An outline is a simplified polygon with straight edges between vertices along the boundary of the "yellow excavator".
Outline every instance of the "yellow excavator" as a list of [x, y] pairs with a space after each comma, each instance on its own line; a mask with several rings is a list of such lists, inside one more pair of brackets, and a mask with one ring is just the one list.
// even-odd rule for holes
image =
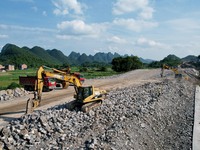
[[174, 72], [175, 76], [175, 78], [177, 78], [181, 79], [182, 78], [182, 74], [179, 72], [178, 67], [172, 67], [165, 64], [163, 64], [161, 68], [161, 77], [163, 77], [164, 73], [164, 69], [171, 70]]
[[75, 100], [71, 107], [72, 108], [79, 107], [82, 111], [87, 112], [91, 109], [100, 105], [104, 99], [106, 94], [106, 92], [105, 90], [101, 90], [98, 88], [94, 88], [94, 86], [90, 86], [84, 87], [83, 88], [82, 83], [80, 80], [76, 75], [67, 73], [64, 72], [56, 69], [50, 68], [54, 71], [48, 71], [44, 70], [44, 67], [46, 66], [40, 66], [36, 73], [37, 79], [35, 85], [34, 99], [29, 99], [27, 102], [26, 110], [26, 114], [28, 114], [32, 113], [34, 109], [40, 105], [42, 98], [42, 91], [44, 83], [44, 78], [47, 77], [51, 77], [56, 79], [61, 80], [64, 82], [67, 82], [73, 85], [75, 90], [75, 92], [74, 96]]

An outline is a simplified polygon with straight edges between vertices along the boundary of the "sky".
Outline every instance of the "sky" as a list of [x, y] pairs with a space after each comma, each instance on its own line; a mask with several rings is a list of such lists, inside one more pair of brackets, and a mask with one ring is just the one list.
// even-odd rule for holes
[[30, 48], [35, 46], [39, 46], [45, 49], [57, 49], [62, 51], [67, 56], [73, 51], [81, 53], [89, 54], [93, 55], [98, 52], [109, 52], [113, 53], [117, 52], [121, 55], [133, 55], [147, 59], [160, 60], [170, 54], [173, 54], [181, 58], [191, 55], [200, 56], [200, 0], [0, 0], [0, 51], [6, 43], [14, 44], [20, 47], [26, 46]]

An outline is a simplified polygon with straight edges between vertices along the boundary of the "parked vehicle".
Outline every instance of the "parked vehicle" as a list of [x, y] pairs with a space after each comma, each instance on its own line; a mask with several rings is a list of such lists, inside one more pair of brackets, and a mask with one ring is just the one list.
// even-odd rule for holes
[[[19, 84], [23, 86], [25, 90], [30, 91], [35, 91], [36, 87], [35, 87], [37, 83], [37, 77], [35, 76], [20, 76], [19, 79]], [[44, 77], [43, 80], [43, 91], [49, 91], [53, 90], [56, 86], [56, 82], [54, 78], [48, 77]]]

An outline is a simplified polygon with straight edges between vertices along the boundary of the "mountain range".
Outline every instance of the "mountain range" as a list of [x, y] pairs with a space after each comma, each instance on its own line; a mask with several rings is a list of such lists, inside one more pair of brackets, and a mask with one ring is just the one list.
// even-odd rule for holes
[[[25, 47], [27, 46], [21, 47], [19, 47], [13, 44], [6, 44], [2, 49], [0, 55], [0, 64], [13, 64], [17, 66], [24, 63], [31, 67], [33, 67], [43, 65], [47, 65], [51, 66], [67, 64], [72, 65], [80, 65], [86, 63], [102, 63], [107, 64], [111, 63], [113, 58], [120, 57], [121, 55], [117, 53], [112, 54], [114, 53], [109, 52], [107, 53], [99, 52], [94, 55], [87, 55], [84, 53], [81, 54], [73, 51], [67, 56], [62, 53], [62, 51], [55, 49], [49, 50], [45, 50], [44, 48], [37, 46], [32, 47], [34, 48]], [[140, 58], [140, 60], [144, 63], [148, 63], [152, 61], [153, 60], [147, 60]]]
[[[94, 55], [87, 55], [84, 53], [81, 54], [73, 51], [69, 54], [69, 56], [64, 55], [62, 51], [55, 49], [49, 50], [45, 50], [45, 49], [38, 46], [34, 46], [33, 48], [25, 47], [27, 46], [21, 47], [19, 47], [13, 44], [6, 44], [2, 49], [0, 55], [0, 64], [13, 64], [17, 66], [18, 66], [25, 63], [26, 64], [30, 67], [37, 67], [41, 65], [55, 66], [58, 65], [78, 65], [92, 63], [96, 63], [109, 64], [112, 62], [113, 58], [120, 57], [124, 57], [129, 55], [126, 55], [123, 56], [117, 53], [112, 54], [114, 53], [109, 52], [107, 53], [99, 52]], [[198, 61], [198, 57], [193, 55], [190, 55], [186, 57], [182, 58], [180, 58], [174, 55], [169, 55], [159, 62], [164, 62], [169, 59], [172, 60], [177, 60], [177, 59], [185, 62], [186, 61], [194, 61], [192, 62]], [[147, 64], [148, 64], [154, 61], [150, 59], [144, 59], [140, 57], [140, 61]]]

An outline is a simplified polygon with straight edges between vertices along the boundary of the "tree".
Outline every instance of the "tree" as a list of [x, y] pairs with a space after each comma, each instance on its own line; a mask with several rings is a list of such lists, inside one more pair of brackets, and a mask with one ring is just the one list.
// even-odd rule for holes
[[142, 65], [142, 63], [137, 56], [128, 56], [124, 58], [122, 57], [118, 57], [113, 59], [111, 63], [112, 65], [112, 69], [117, 72], [124, 72], [136, 69], [142, 68], [143, 63]]

